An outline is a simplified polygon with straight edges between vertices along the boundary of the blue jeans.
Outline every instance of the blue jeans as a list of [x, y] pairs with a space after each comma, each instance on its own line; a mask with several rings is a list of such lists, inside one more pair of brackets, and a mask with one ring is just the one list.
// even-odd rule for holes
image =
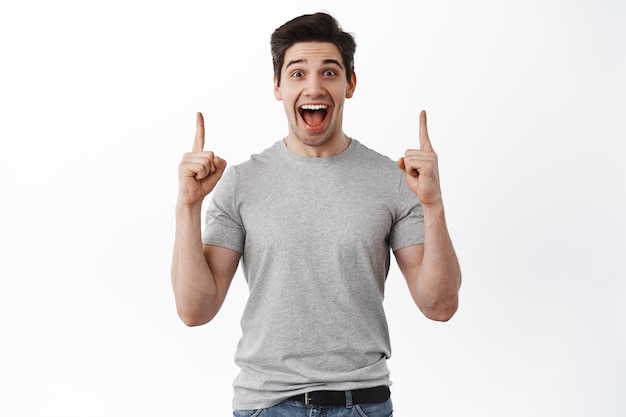
[[371, 404], [353, 404], [349, 403], [345, 406], [309, 406], [297, 401], [286, 401], [274, 406], [268, 408], [256, 410], [236, 410], [232, 413], [234, 417], [392, 417], [393, 413], [393, 407], [391, 399], [383, 403]]

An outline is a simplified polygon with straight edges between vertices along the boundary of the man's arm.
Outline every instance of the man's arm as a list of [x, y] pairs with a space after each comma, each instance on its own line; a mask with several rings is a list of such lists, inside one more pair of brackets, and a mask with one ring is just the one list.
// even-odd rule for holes
[[407, 183], [421, 201], [424, 213], [424, 244], [410, 246], [394, 251], [400, 269], [406, 280], [415, 303], [428, 318], [440, 321], [447, 321], [454, 315], [458, 306], [458, 295], [461, 283], [461, 273], [459, 263], [447, 228], [440, 188], [437, 159], [429, 139], [426, 124], [426, 115], [424, 111], [420, 115], [420, 150], [409, 149], [397, 164], [405, 173]]
[[201, 239], [200, 210], [192, 207], [178, 205], [176, 211], [176, 231], [171, 275], [178, 315], [187, 326], [196, 326], [204, 324], [212, 320], [222, 306], [229, 287], [237, 268], [240, 257], [239, 253], [230, 249], [217, 246], [203, 245]]
[[433, 320], [442, 321], [447, 321], [454, 315], [458, 306], [458, 294], [461, 283], [461, 273], [459, 264], [447, 230], [443, 210], [443, 206], [424, 208], [425, 228], [424, 244], [409, 246], [395, 251], [394, 253], [401, 271], [406, 280], [413, 299], [424, 315]]
[[238, 265], [240, 254], [232, 250], [215, 246], [203, 245], [201, 237], [201, 208], [203, 199], [213, 190], [226, 168], [226, 162], [210, 152], [203, 151], [204, 143], [204, 123], [202, 115], [198, 112], [196, 135], [192, 152], [185, 154], [179, 166], [179, 193], [176, 209], [176, 230], [171, 275], [178, 314], [185, 324], [193, 326], [207, 323], [217, 314], [223, 302]]

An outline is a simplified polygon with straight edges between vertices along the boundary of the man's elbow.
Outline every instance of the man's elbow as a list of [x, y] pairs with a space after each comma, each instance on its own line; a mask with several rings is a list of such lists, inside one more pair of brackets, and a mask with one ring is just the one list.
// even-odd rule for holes
[[210, 321], [204, 320], [200, 320], [195, 318], [181, 317], [182, 322], [188, 327], [195, 327], [203, 325], [209, 322]]
[[434, 321], [445, 322], [449, 321], [455, 314], [458, 309], [458, 298], [442, 303], [436, 304], [430, 307], [421, 307], [420, 309], [425, 316], [429, 319]]
[[195, 327], [200, 326], [206, 324], [212, 320], [213, 316], [206, 314], [201, 314], [197, 312], [194, 312], [178, 308], [177, 311], [179, 317], [184, 324], [189, 327]]

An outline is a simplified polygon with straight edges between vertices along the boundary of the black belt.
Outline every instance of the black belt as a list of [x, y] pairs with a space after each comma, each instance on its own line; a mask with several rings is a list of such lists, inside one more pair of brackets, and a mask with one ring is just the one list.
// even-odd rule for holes
[[[321, 406], [346, 406], [346, 391], [315, 391], [290, 397], [288, 400], [301, 402], [306, 405]], [[387, 401], [390, 397], [390, 390], [388, 386], [378, 386], [378, 387], [354, 390], [350, 391], [352, 400], [352, 404], [363, 404], [382, 403]]]

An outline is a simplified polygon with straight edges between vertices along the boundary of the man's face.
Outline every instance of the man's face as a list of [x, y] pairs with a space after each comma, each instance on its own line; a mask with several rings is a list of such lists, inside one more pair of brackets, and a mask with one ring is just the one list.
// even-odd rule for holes
[[276, 100], [282, 100], [288, 120], [290, 139], [297, 139], [306, 146], [319, 147], [340, 141], [343, 137], [342, 126], [343, 105], [346, 98], [352, 97], [356, 84], [356, 77], [353, 75], [349, 83], [346, 78], [346, 71], [338, 48], [333, 43], [311, 42], [303, 42], [292, 45], [286, 52], [279, 86], [275, 76], [274, 85]]

